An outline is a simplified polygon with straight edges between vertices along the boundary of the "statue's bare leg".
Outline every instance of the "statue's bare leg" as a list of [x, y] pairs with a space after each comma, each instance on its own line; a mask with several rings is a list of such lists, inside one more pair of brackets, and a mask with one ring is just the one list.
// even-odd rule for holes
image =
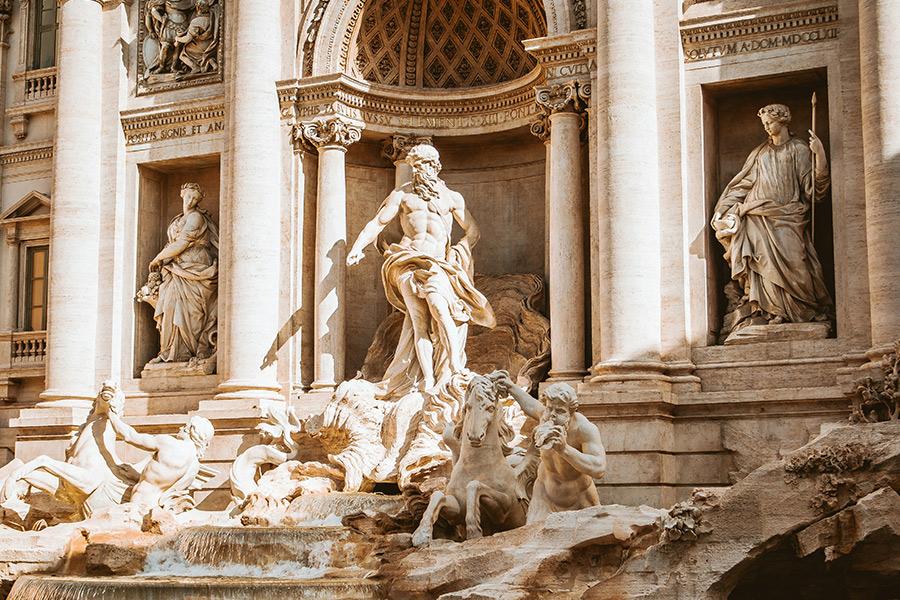
[[482, 538], [483, 530], [481, 523], [482, 502], [487, 510], [498, 518], [502, 517], [513, 500], [510, 495], [496, 490], [476, 480], [468, 482], [466, 489], [466, 540]]
[[433, 345], [430, 338], [428, 325], [429, 313], [426, 302], [415, 293], [412, 281], [413, 274], [409, 272], [400, 277], [399, 288], [412, 324], [416, 354], [423, 377], [423, 383], [426, 390], [434, 387]]
[[462, 349], [456, 335], [454, 335], [457, 325], [451, 315], [449, 303], [441, 294], [432, 292], [427, 295], [427, 302], [432, 318], [439, 323], [438, 332], [441, 343], [447, 350], [451, 371], [457, 373], [462, 371], [465, 367], [461, 363]]
[[422, 517], [420, 524], [417, 528], [412, 537], [412, 544], [417, 547], [424, 546], [433, 539], [433, 529], [434, 525], [443, 510], [447, 519], [452, 521], [458, 517], [460, 513], [460, 508], [457, 500], [453, 495], [448, 495], [441, 491], [436, 491], [431, 494], [428, 506]]

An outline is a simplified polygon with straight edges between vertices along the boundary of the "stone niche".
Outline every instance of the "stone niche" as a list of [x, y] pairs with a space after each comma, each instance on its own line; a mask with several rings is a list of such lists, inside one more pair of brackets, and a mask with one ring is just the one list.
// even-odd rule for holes
[[[525, 129], [484, 136], [438, 137], [433, 142], [440, 153], [443, 169], [440, 176], [450, 188], [462, 194], [481, 231], [481, 238], [474, 251], [475, 272], [482, 275], [538, 274], [546, 283], [545, 178], [545, 147]], [[366, 249], [366, 259], [347, 271], [347, 291], [350, 302], [347, 313], [347, 351], [346, 374], [351, 376], [361, 368], [378, 327], [391, 311], [384, 294], [380, 273], [382, 258], [372, 247]], [[381, 153], [381, 144], [364, 141], [350, 146], [347, 158], [348, 243], [352, 243], [394, 186], [395, 168]], [[389, 229], [385, 237], [399, 236], [399, 229]], [[463, 232], [454, 225], [454, 241], [458, 240]]]
[[[710, 84], [703, 87], [704, 111], [704, 154], [707, 225], [712, 217], [716, 203], [730, 181], [741, 169], [752, 150], [767, 138], [756, 112], [764, 106], [775, 103], [787, 105], [791, 112], [790, 132], [797, 137], [808, 142], [812, 115], [811, 98], [814, 91], [817, 98], [816, 133], [823, 143], [831, 167], [834, 158], [829, 141], [830, 126], [827, 79], [825, 68], [773, 76]], [[724, 249], [716, 238], [712, 227], [707, 226], [707, 292], [710, 300], [708, 304], [708, 344], [721, 344], [720, 332], [728, 304], [724, 288], [730, 280], [729, 267], [723, 257]], [[826, 285], [835, 303], [835, 266], [833, 236], [832, 189], [823, 198], [816, 202], [814, 244], [823, 269]], [[838, 324], [832, 323], [830, 337], [835, 335]]]
[[[196, 182], [202, 187], [204, 198], [200, 206], [208, 212], [216, 225], [220, 225], [220, 160], [218, 154], [143, 164], [139, 168], [140, 179], [134, 291], [139, 290], [147, 281], [149, 264], [167, 242], [167, 229], [172, 220], [182, 212], [181, 187], [185, 182]], [[153, 319], [153, 308], [146, 303], [135, 301], [133, 305], [135, 313], [133, 376], [140, 379], [146, 364], [159, 353], [160, 347], [160, 337]]]

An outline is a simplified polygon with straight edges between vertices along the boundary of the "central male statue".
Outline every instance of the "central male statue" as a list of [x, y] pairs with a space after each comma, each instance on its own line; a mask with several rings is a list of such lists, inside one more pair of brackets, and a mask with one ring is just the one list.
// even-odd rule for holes
[[[429, 144], [419, 144], [409, 151], [406, 160], [413, 170], [412, 180], [392, 192], [383, 202], [376, 215], [363, 229], [346, 257], [349, 266], [359, 263], [367, 246], [376, 242], [379, 235], [392, 220], [399, 216], [403, 237], [385, 250], [381, 276], [388, 301], [406, 315], [397, 349], [380, 387], [384, 396], [399, 396], [413, 390], [434, 393], [455, 374], [465, 371], [465, 343], [469, 323], [492, 328], [496, 322], [488, 300], [473, 285], [472, 249], [479, 237], [479, 230], [461, 195], [449, 189], [438, 176], [441, 166], [437, 150]], [[454, 219], [464, 232], [464, 237], [455, 245], [450, 241]]]

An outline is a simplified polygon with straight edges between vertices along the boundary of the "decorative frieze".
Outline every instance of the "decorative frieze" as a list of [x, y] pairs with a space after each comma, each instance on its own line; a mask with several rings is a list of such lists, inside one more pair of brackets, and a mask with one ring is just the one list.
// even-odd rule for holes
[[140, 0], [140, 15], [138, 29], [138, 48], [137, 95], [160, 92], [222, 81], [223, 75], [225, 16], [225, 0]]
[[189, 137], [221, 133], [225, 128], [225, 111], [224, 104], [220, 102], [215, 104], [206, 104], [184, 108], [184, 103], [174, 103], [157, 107], [123, 112], [121, 119], [128, 146]]
[[701, 23], [690, 21], [682, 24], [681, 35], [685, 62], [696, 62], [755, 52], [810, 44], [837, 39], [839, 32], [839, 18], [837, 5], [766, 15], [753, 14], [736, 16], [723, 21], [719, 16], [714, 23], [706, 19]]
[[366, 127], [372, 131], [392, 134], [397, 131], [451, 134], [478, 129], [482, 132], [499, 131], [528, 125], [539, 112], [534, 102], [533, 86], [541, 81], [540, 73], [536, 70], [524, 79], [499, 85], [448, 93], [420, 92], [399, 93], [396, 89], [364, 84], [342, 74], [337, 74], [310, 79], [279, 82], [278, 89], [283, 117], [290, 123], [297, 123], [324, 114], [335, 114], [366, 123]]
[[295, 130], [295, 137], [301, 138], [302, 142], [316, 148], [328, 146], [338, 146], [346, 149], [350, 145], [360, 140], [362, 131], [362, 124], [338, 115], [326, 115], [301, 123]]

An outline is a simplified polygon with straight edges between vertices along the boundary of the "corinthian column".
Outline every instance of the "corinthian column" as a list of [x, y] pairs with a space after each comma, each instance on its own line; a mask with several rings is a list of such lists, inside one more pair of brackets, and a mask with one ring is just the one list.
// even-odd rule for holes
[[865, 164], [866, 222], [869, 276], [869, 294], [871, 317], [872, 359], [889, 351], [890, 344], [900, 338], [900, 244], [897, 239], [900, 228], [900, 131], [900, 50], [896, 40], [896, 33], [900, 27], [900, 3], [895, 0], [859, 0], [859, 12], [864, 156]]
[[95, 394], [95, 356], [98, 297], [101, 180], [102, 23], [101, 4], [94, 0], [68, 0], [61, 3], [59, 17], [58, 81], [56, 115], [57, 125], [53, 175], [49, 277], [48, 331], [46, 369], [46, 390], [41, 394], [42, 406], [69, 404], [89, 406]]
[[597, 113], [601, 144], [607, 148], [599, 154], [605, 158], [598, 164], [598, 222], [591, 225], [599, 228], [599, 264], [600, 362], [593, 367], [593, 382], [667, 380], [662, 373], [664, 366], [660, 359], [661, 334], [660, 185], [658, 169], [653, 0], [634, 0], [630, 2], [600, 2], [598, 18], [598, 54]]
[[590, 94], [590, 84], [575, 81], [536, 89], [537, 103], [549, 113], [550, 141], [548, 177], [549, 266], [549, 302], [551, 326], [551, 366], [549, 377], [551, 381], [581, 379], [585, 374], [585, 273], [584, 214], [582, 164], [580, 135], [585, 106]]
[[345, 349], [345, 318], [346, 300], [345, 295], [347, 230], [345, 156], [349, 145], [359, 140], [363, 125], [337, 115], [326, 115], [301, 124], [298, 134], [318, 151], [319, 161], [318, 165], [315, 258], [314, 380], [311, 387], [313, 391], [332, 391], [344, 377]]
[[432, 144], [432, 136], [416, 136], [412, 134], [396, 134], [385, 140], [382, 150], [382, 155], [389, 160], [395, 165], [395, 188], [398, 188], [412, 180], [412, 167], [406, 163], [406, 156], [409, 150], [416, 145], [421, 144]]
[[232, 57], [233, 67], [229, 122], [230, 131], [229, 182], [223, 214], [228, 214], [223, 228], [228, 234], [222, 249], [228, 260], [222, 267], [226, 300], [220, 313], [219, 393], [215, 399], [277, 399], [281, 397], [275, 369], [265, 358], [279, 328], [278, 317], [282, 176], [282, 151], [279, 104], [274, 83], [281, 75], [281, 31], [278, 11], [263, 10], [247, 2], [233, 3], [236, 14]]

